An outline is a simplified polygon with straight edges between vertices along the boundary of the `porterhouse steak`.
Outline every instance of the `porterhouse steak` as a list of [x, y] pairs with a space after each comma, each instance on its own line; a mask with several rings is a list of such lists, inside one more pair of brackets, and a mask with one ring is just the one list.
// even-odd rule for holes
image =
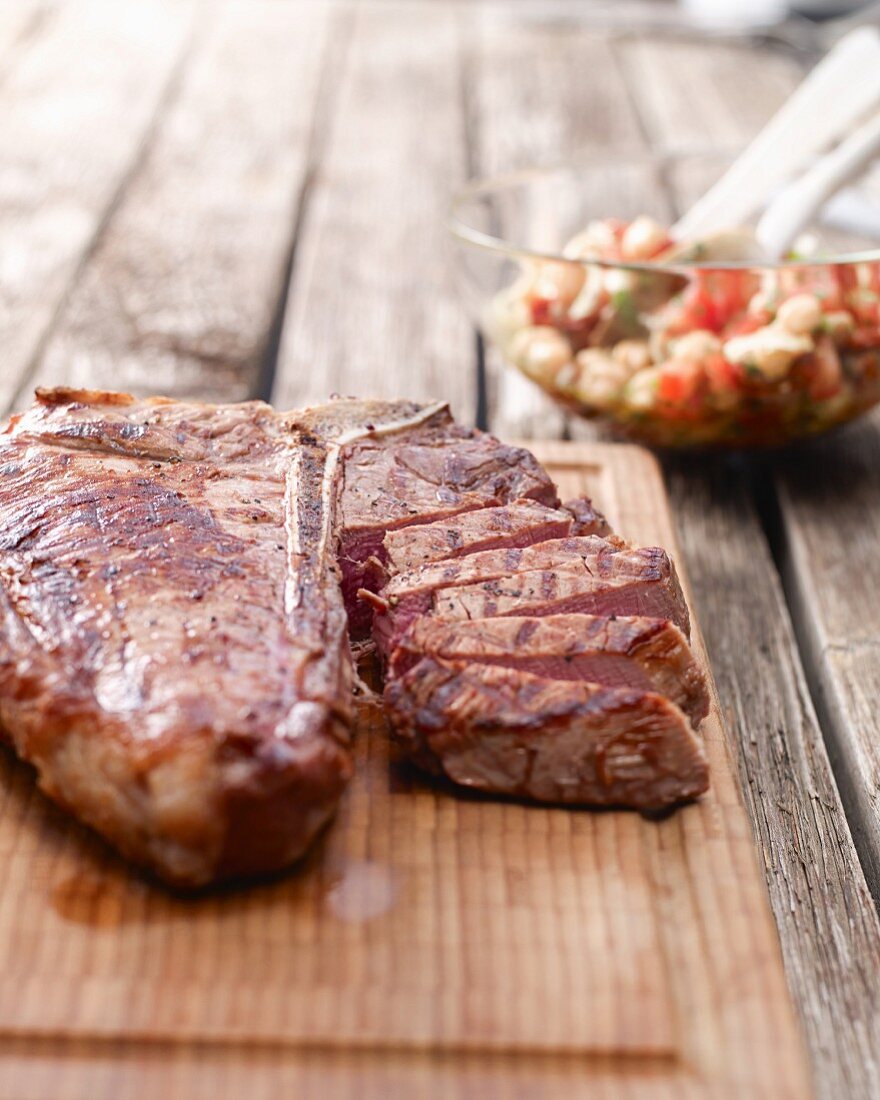
[[135, 859], [173, 882], [190, 884], [281, 867], [300, 855], [332, 814], [351, 773], [352, 667], [337, 557], [341, 539], [343, 572], [358, 539], [373, 553], [388, 528], [427, 516], [448, 515], [471, 502], [531, 497], [557, 503], [552, 483], [531, 455], [455, 425], [444, 406], [344, 401], [284, 417], [261, 403], [217, 407], [57, 389], [40, 393], [33, 408], [11, 420], [0, 438], [0, 602], [0, 722], [20, 755], [36, 766], [41, 787]]
[[[586, 501], [561, 507], [550, 479], [530, 453], [454, 424], [446, 406], [345, 399], [284, 415], [259, 402], [214, 406], [84, 391], [50, 390], [0, 432], [0, 724], [18, 753], [36, 767], [41, 787], [131, 857], [171, 882], [188, 886], [276, 869], [297, 859], [332, 815], [351, 773], [354, 669], [349, 640], [369, 633], [378, 584], [394, 585], [397, 561], [418, 561], [405, 551], [405, 530], [417, 531], [423, 569], [446, 568], [435, 541], [460, 526], [459, 564], [473, 580], [481, 553], [522, 551], [537, 569], [495, 577], [495, 586], [538, 576], [541, 592], [570, 590], [571, 599], [525, 612], [625, 610], [604, 580], [587, 601], [564, 553], [552, 554], [554, 537], [592, 540], [601, 559], [630, 560], [631, 609], [688, 624], [668, 558], [641, 563], [608, 529]], [[631, 686], [603, 687], [484, 662], [462, 642], [471, 668], [409, 643], [409, 658], [394, 658], [386, 695], [397, 736], [454, 779], [461, 760], [496, 762], [477, 782], [504, 793], [647, 806], [688, 798], [705, 788], [705, 758], [677, 703], [700, 710], [699, 691], [688, 678], [687, 641], [667, 624], [665, 657], [655, 645], [652, 675], [630, 654]], [[527, 782], [491, 784], [506, 745], [512, 775], [524, 750], [540, 762]], [[545, 631], [531, 647], [553, 662], [554, 645]], [[443, 722], [456, 734], [450, 742], [434, 735]], [[570, 632], [578, 616], [561, 616], [558, 630]], [[543, 719], [556, 740], [539, 742]], [[454, 706], [456, 684], [471, 708]], [[583, 576], [594, 559], [576, 556]], [[494, 736], [480, 745], [486, 719]]]

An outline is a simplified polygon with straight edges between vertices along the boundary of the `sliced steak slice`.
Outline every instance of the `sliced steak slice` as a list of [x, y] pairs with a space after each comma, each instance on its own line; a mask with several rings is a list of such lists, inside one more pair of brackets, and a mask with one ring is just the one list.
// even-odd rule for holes
[[422, 423], [403, 432], [379, 433], [357, 439], [346, 447], [339, 503], [341, 542], [339, 559], [342, 571], [343, 593], [354, 638], [369, 634], [370, 609], [357, 599], [357, 591], [371, 582], [366, 564], [373, 558], [384, 559], [383, 539], [388, 531], [458, 515], [478, 507], [524, 498], [534, 499], [554, 508], [559, 503], [554, 485], [536, 460], [528, 451], [506, 445], [484, 433], [465, 430], [454, 423], [445, 405]]
[[677, 578], [668, 556], [658, 548], [647, 548], [609, 556], [610, 566], [600, 574], [593, 572], [585, 561], [567, 563], [554, 570], [533, 570], [497, 580], [442, 589], [435, 593], [432, 610], [443, 618], [460, 619], [513, 615], [536, 616], [564, 613], [584, 613], [598, 615], [633, 615], [670, 620], [689, 636], [689, 616]]
[[689, 635], [689, 617], [673, 563], [661, 548], [623, 549], [597, 537], [574, 537], [511, 550], [487, 551], [459, 559], [435, 563], [392, 579], [373, 602], [374, 608], [373, 634], [380, 652], [387, 657], [416, 617], [427, 613], [454, 619], [492, 617], [498, 615], [544, 615], [577, 611], [597, 615], [638, 615], [671, 620]]
[[705, 678], [679, 628], [667, 621], [632, 616], [608, 617], [574, 614], [533, 618], [511, 617], [449, 622], [429, 616], [416, 619], [394, 651], [387, 672], [390, 678], [402, 676], [426, 654], [444, 661], [456, 661], [518, 669], [549, 679], [583, 681], [607, 686], [652, 691], [671, 700], [698, 725], [708, 712], [709, 698]]
[[555, 803], [629, 807], [642, 810], [659, 810], [700, 795], [708, 788], [708, 768], [704, 750], [684, 714], [672, 702], [650, 692], [547, 679], [517, 670], [425, 658], [399, 679], [389, 681], [384, 695], [394, 735], [416, 762], [465, 786], [495, 793]]
[[506, 505], [487, 507], [434, 522], [391, 531], [385, 536], [384, 545], [388, 576], [411, 571], [431, 562], [452, 559], [487, 550], [518, 548], [574, 534], [593, 534], [592, 530], [583, 531], [575, 515], [567, 509], [553, 509], [532, 500], [518, 500]]

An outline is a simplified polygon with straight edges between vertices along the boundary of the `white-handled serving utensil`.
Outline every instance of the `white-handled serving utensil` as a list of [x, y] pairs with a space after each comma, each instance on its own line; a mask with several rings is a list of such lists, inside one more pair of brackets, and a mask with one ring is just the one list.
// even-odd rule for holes
[[812, 159], [849, 130], [852, 125], [880, 104], [880, 33], [874, 27], [861, 27], [846, 35], [815, 68], [725, 174], [673, 227], [672, 236], [682, 241], [693, 241], [725, 228], [740, 225], [755, 215], [773, 193]]
[[765, 258], [776, 260], [786, 254], [797, 237], [812, 220], [824, 204], [853, 178], [863, 171], [880, 152], [880, 112], [856, 130], [832, 151], [820, 159], [809, 171], [786, 187], [770, 204], [757, 224], [755, 236]]

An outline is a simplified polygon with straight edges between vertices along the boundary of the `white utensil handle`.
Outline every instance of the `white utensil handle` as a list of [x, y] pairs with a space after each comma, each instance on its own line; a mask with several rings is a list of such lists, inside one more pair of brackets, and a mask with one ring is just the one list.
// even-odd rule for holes
[[826, 201], [866, 167], [880, 152], [880, 113], [860, 127], [835, 149], [817, 162], [807, 173], [784, 189], [772, 202], [760, 220], [756, 229], [757, 239], [769, 258], [777, 259], [786, 253], [797, 236], [810, 222]]
[[846, 35], [821, 61], [725, 174], [673, 227], [673, 236], [678, 240], [692, 239], [718, 229], [740, 225], [754, 215], [769, 197], [796, 172], [839, 137], [880, 102], [880, 33], [873, 27], [861, 27]]

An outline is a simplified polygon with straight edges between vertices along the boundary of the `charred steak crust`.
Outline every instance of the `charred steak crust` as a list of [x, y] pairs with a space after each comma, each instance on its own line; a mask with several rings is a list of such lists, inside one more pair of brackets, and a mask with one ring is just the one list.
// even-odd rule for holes
[[[332, 815], [351, 774], [350, 738], [354, 674], [349, 641], [367, 628], [372, 607], [356, 598], [358, 586], [392, 572], [386, 548], [407, 528], [423, 550], [458, 525], [462, 532], [459, 584], [441, 589], [462, 603], [464, 615], [512, 613], [487, 607], [486, 598], [504, 600], [511, 577], [498, 571], [486, 581], [487, 554], [520, 555], [511, 578], [518, 589], [535, 588], [529, 614], [602, 609], [584, 598], [585, 578], [619, 574], [615, 555], [654, 554], [652, 569], [631, 567], [630, 610], [659, 610], [687, 630], [687, 617], [674, 571], [662, 551], [629, 551], [587, 501], [560, 506], [551, 480], [528, 452], [454, 425], [446, 406], [344, 399], [282, 416], [261, 402], [216, 406], [60, 388], [39, 392], [36, 404], [0, 430], [0, 724], [19, 754], [36, 766], [40, 787], [128, 855], [171, 883], [187, 887], [280, 869], [300, 857]], [[520, 668], [425, 656], [395, 657], [386, 695], [396, 730], [418, 755], [460, 782], [541, 799], [658, 806], [698, 794], [706, 775], [699, 745], [681, 732], [679, 708], [643, 686], [610, 688], [529, 673], [553, 659], [553, 645]], [[668, 633], [670, 684], [686, 668], [687, 646]], [[420, 600], [441, 593], [423, 574], [412, 589]], [[432, 554], [426, 570], [451, 568]], [[565, 535], [566, 551], [541, 534]], [[699, 706], [695, 684], [685, 702]]]
[[395, 735], [417, 761], [459, 784], [506, 795], [553, 803], [619, 806], [655, 811], [700, 795], [708, 788], [708, 768], [705, 752], [682, 712], [670, 701], [654, 693], [542, 678], [520, 670], [439, 660], [428, 655], [401, 677], [388, 680], [384, 694]]

